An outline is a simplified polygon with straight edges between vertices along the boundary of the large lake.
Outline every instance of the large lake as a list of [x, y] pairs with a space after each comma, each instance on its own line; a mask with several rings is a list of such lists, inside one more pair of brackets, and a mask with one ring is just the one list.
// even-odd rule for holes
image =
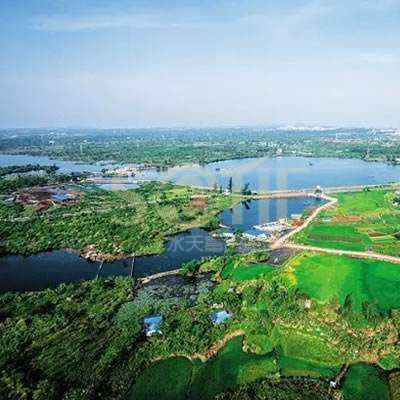
[[225, 161], [209, 164], [203, 167], [194, 165], [182, 167], [175, 167], [163, 172], [153, 171], [146, 176], [152, 179], [170, 180], [178, 183], [212, 187], [216, 183], [226, 188], [231, 176], [235, 188], [239, 190], [243, 187], [245, 183], [249, 183], [250, 189], [259, 191], [315, 188], [318, 184], [324, 187], [330, 187], [360, 185], [370, 185], [388, 183], [395, 181], [400, 181], [400, 167], [378, 162], [366, 162], [361, 160], [351, 159], [323, 158], [293, 157], [279, 157], [277, 158], [257, 158]]
[[[400, 180], [400, 166], [394, 166], [379, 162], [370, 162], [354, 159], [324, 158], [292, 157], [279, 157], [275, 158], [253, 158], [223, 161], [209, 164], [205, 166], [194, 165], [170, 168], [166, 171], [149, 170], [140, 173], [136, 178], [143, 179], [161, 180], [206, 187], [211, 187], [216, 183], [226, 188], [231, 176], [236, 189], [241, 189], [245, 183], [249, 183], [252, 190], [278, 190], [312, 188], [318, 185], [326, 187], [382, 184]], [[104, 168], [104, 163], [87, 164], [83, 163], [79, 164], [68, 161], [51, 160], [51, 158], [20, 155], [2, 155], [0, 157], [0, 166], [31, 164], [56, 165], [60, 166], [60, 172], [82, 171], [99, 172]]]

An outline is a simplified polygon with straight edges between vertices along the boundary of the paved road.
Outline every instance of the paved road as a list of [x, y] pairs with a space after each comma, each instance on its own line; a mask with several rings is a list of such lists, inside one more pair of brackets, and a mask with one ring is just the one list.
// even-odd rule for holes
[[273, 250], [283, 247], [288, 240], [292, 237], [306, 228], [322, 211], [336, 204], [338, 200], [322, 194], [321, 198], [329, 202], [314, 210], [313, 212], [305, 221], [302, 225], [287, 234], [283, 236], [275, 242], [269, 247]]
[[299, 245], [291, 243], [284, 243], [281, 247], [297, 250], [316, 252], [323, 253], [339, 255], [345, 255], [356, 258], [361, 258], [374, 259], [393, 263], [400, 264], [400, 258], [376, 253], [372, 252], [362, 252], [332, 249], [315, 247], [311, 246]]

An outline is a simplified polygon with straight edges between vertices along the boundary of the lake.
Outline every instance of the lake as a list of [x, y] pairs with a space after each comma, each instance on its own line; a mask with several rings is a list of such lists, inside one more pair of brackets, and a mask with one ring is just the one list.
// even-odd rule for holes
[[[224, 188], [228, 186], [229, 179], [232, 177], [235, 190], [239, 190], [248, 182], [251, 190], [258, 191], [314, 188], [318, 185], [326, 187], [382, 184], [400, 180], [400, 166], [394, 166], [379, 162], [368, 162], [356, 159], [324, 158], [294, 157], [276, 157], [274, 158], [251, 158], [210, 163], [205, 166], [193, 165], [169, 168], [168, 170], [159, 172], [154, 169], [139, 172], [136, 178], [141, 179], [160, 180], [206, 187], [212, 187], [216, 183]], [[59, 172], [100, 172], [105, 163], [76, 163], [68, 161], [53, 160], [47, 157], [41, 157], [22, 155], [8, 155], [0, 154], [0, 166], [34, 164], [50, 165], [57, 164], [60, 168]], [[125, 164], [130, 167], [134, 164]]]
[[238, 160], [232, 160], [213, 163], [203, 166], [194, 165], [171, 168], [163, 172], [149, 171], [144, 175], [148, 179], [170, 181], [182, 184], [211, 187], [216, 183], [224, 188], [228, 186], [229, 179], [232, 177], [234, 189], [241, 190], [245, 184], [249, 182], [249, 188], [254, 191], [305, 189], [314, 188], [318, 185], [328, 187], [382, 184], [400, 180], [400, 166], [394, 166], [379, 162], [370, 162], [354, 159], [322, 158], [294, 157], [279, 157], [277, 158], [254, 158]]
[[42, 156], [18, 155], [0, 154], [0, 167], [10, 166], [15, 165], [20, 165], [35, 164], [46, 165], [50, 166], [56, 164], [59, 168], [58, 173], [81, 172], [85, 171], [94, 173], [95, 172], [100, 172], [104, 167], [105, 169], [104, 163], [79, 163], [71, 161], [55, 160], [48, 158], [50, 157]]

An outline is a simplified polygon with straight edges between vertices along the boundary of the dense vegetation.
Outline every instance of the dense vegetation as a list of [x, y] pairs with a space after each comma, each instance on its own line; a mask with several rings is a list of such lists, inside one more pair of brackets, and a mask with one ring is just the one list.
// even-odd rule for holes
[[104, 382], [104, 377], [112, 374], [117, 367], [115, 362], [134, 346], [141, 333], [141, 327], [134, 318], [126, 321], [121, 307], [131, 299], [131, 281], [120, 279], [112, 281], [94, 281], [72, 286], [62, 285], [56, 289], [33, 294], [13, 295], [4, 295], [0, 297], [0, 398], [5, 399], [76, 399], [91, 398], [93, 392], [106, 392], [111, 381]]
[[51, 174], [56, 172], [59, 168], [59, 167], [55, 165], [49, 166], [43, 166], [38, 164], [32, 165], [33, 164], [30, 164], [26, 165], [16, 165], [12, 166], [0, 167], [0, 177], [2, 177], [11, 174], [21, 174], [31, 172], [35, 172], [42, 171], [48, 174]]
[[[89, 162], [107, 160], [141, 163], [162, 167], [195, 162], [200, 164], [228, 159], [277, 155], [331, 156], [345, 158], [378, 159], [396, 164], [400, 154], [400, 144], [396, 135], [391, 131], [377, 131], [372, 135], [369, 129], [310, 129], [294, 130], [282, 128], [261, 128], [244, 128], [164, 129], [143, 129], [97, 130], [72, 129], [59, 131], [49, 130], [14, 130], [12, 137], [9, 131], [0, 131], [0, 151], [23, 154], [46, 155], [56, 158]], [[387, 143], [391, 144], [389, 149]]]
[[318, 247], [333, 248], [347, 250], [365, 251], [372, 250], [378, 253], [396, 256], [400, 256], [400, 209], [396, 200], [398, 196], [395, 191], [385, 190], [367, 190], [359, 193], [344, 193], [338, 195], [338, 206], [333, 209], [326, 210], [308, 227], [297, 236], [297, 241], [306, 244]]
[[10, 194], [21, 189], [33, 187], [37, 186], [41, 186], [55, 184], [62, 184], [67, 183], [76, 182], [87, 177], [87, 174], [83, 173], [73, 173], [66, 174], [58, 174], [56, 175], [52, 173], [45, 175], [17, 175], [11, 178], [5, 179], [0, 179], [0, 195], [5, 195]]
[[[0, 295], [0, 398], [15, 400], [170, 399], [271, 399], [328, 398], [328, 382], [338, 376], [345, 363], [351, 365], [339, 390], [346, 400], [389, 400], [389, 381], [393, 391], [398, 385], [393, 373], [387, 380], [388, 371], [400, 369], [400, 306], [398, 266], [382, 261], [355, 259], [342, 256], [301, 253], [291, 258], [280, 269], [268, 263], [270, 255], [264, 251], [240, 255], [230, 249], [224, 256], [188, 263], [182, 270], [188, 281], [195, 282], [197, 273], [211, 272], [214, 285], [201, 291], [195, 298], [151, 296], [140, 283], [125, 277], [66, 285], [36, 293]], [[243, 197], [215, 193], [205, 195], [196, 189], [168, 184], [149, 183], [134, 191], [106, 192], [89, 187], [80, 188], [79, 202], [72, 205], [55, 205], [39, 216], [20, 205], [0, 205], [0, 212], [3, 222], [0, 226], [1, 251], [27, 253], [49, 248], [66, 247], [78, 248], [92, 243], [101, 251], [117, 255], [162, 251], [165, 236], [195, 226], [215, 226], [218, 222], [214, 215], [222, 208], [230, 207]], [[398, 225], [397, 193], [391, 191], [377, 190], [368, 192], [340, 194], [338, 208], [324, 212], [298, 239], [310, 244], [338, 248], [366, 250], [372, 248], [391, 254], [399, 249], [395, 242]], [[144, 317], [162, 314], [161, 333], [146, 338], [143, 328]], [[221, 324], [214, 324], [211, 317], [217, 310], [228, 312], [232, 317]], [[390, 238], [390, 244], [380, 248], [379, 233]]]
[[[389, 371], [400, 366], [400, 348], [398, 344], [398, 330], [400, 326], [400, 313], [387, 305], [384, 312], [370, 313], [366, 307], [358, 308], [365, 296], [361, 290], [353, 290], [350, 301], [342, 295], [353, 287], [334, 285], [325, 299], [303, 284], [296, 274], [309, 257], [301, 256], [290, 260], [283, 268], [275, 268], [263, 262], [269, 255], [263, 252], [244, 255], [230, 254], [204, 261], [200, 266], [200, 271], [212, 271], [216, 286], [199, 294], [194, 302], [189, 299], [149, 297], [144, 287], [126, 278], [85, 282], [36, 293], [0, 295], [0, 397], [11, 399], [59, 400], [120, 399], [186, 399], [240, 398], [279, 399], [294, 399], [308, 387], [315, 399], [324, 398], [329, 380], [337, 376], [343, 364], [374, 363]], [[370, 399], [382, 399], [388, 392], [387, 384], [379, 369], [365, 369], [355, 366], [350, 369], [343, 386], [344, 400], [366, 399], [371, 391], [363, 382], [374, 382], [381, 396]], [[143, 319], [146, 315], [163, 315], [160, 334], [146, 338], [143, 331]], [[216, 309], [229, 311], [233, 318], [220, 325], [212, 324], [211, 315]], [[310, 272], [309, 280], [316, 279]]]
[[[198, 226], [215, 229], [219, 223], [216, 214], [223, 208], [231, 207], [240, 200], [241, 196], [227, 196], [216, 192], [204, 197], [200, 191], [187, 187], [179, 187], [168, 184], [149, 183], [136, 190], [109, 192], [101, 190], [83, 190], [78, 203], [69, 205], [55, 205], [39, 216], [28, 206], [23, 208], [20, 204], [8, 205], [0, 204], [0, 216], [2, 220], [0, 227], [0, 253], [30, 254], [40, 251], [58, 248], [68, 248], [81, 249], [87, 245], [94, 245], [99, 252], [108, 253], [117, 257], [123, 257], [127, 254], [134, 254], [138, 255], [160, 253], [164, 251], [164, 242], [167, 236]], [[193, 198], [198, 198], [195, 204]]]
[[324, 381], [302, 378], [304, 379], [283, 379], [276, 381], [270, 379], [259, 381], [245, 385], [240, 386], [238, 389], [225, 392], [217, 396], [217, 400], [329, 400], [333, 399], [332, 393], [329, 390], [329, 385]]

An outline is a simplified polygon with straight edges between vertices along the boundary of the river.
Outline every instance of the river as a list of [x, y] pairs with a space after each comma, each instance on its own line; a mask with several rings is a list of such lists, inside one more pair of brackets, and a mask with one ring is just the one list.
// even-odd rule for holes
[[[77, 252], [62, 250], [55, 250], [50, 252], [45, 252], [26, 257], [14, 255], [0, 257], [0, 292], [41, 290], [50, 287], [54, 287], [61, 283], [67, 283], [95, 278], [100, 264], [90, 262], [80, 257]], [[183, 263], [204, 257], [222, 255], [225, 250], [225, 241], [214, 239], [208, 232], [202, 229], [192, 229], [168, 239], [165, 246], [166, 250], [163, 254], [150, 256], [136, 257], [134, 267], [134, 276], [141, 277], [179, 268]], [[253, 225], [275, 220], [281, 217], [288, 217], [294, 213], [301, 213], [307, 207], [316, 205], [316, 200], [307, 198], [291, 198], [293, 199], [254, 200], [250, 202], [237, 204], [233, 209], [225, 209], [220, 214], [221, 222], [225, 225], [244, 231], [251, 229]], [[127, 259], [104, 264], [100, 273], [101, 277], [116, 276], [129, 276], [131, 269], [131, 259]]]

